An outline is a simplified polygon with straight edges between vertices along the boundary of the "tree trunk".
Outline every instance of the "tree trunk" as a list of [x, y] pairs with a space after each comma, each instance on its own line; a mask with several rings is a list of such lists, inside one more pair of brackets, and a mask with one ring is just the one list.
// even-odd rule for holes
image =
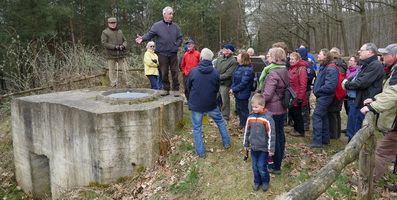
[[372, 198], [373, 182], [373, 171], [375, 163], [375, 157], [376, 139], [373, 133], [374, 132], [370, 132], [370, 135], [368, 139], [365, 143], [361, 151], [360, 150], [359, 161], [359, 170], [358, 191], [358, 197], [357, 199], [367, 200], [371, 200]]
[[[277, 198], [277, 200], [282, 200], [286, 199], [291, 200], [299, 200], [303, 199], [308, 200], [313, 200], [317, 199], [320, 195], [328, 189], [340, 174], [343, 169], [349, 164], [356, 160], [360, 151], [367, 140], [374, 140], [368, 137], [373, 136], [375, 128], [375, 118], [373, 113], [369, 112], [366, 116], [362, 127], [355, 135], [345, 148], [344, 150], [340, 152], [333, 156], [331, 161], [326, 165], [313, 177], [302, 184], [294, 188], [287, 193], [284, 194]], [[367, 176], [372, 176], [371, 168], [373, 168], [373, 164], [365, 162], [371, 160], [368, 156], [364, 158], [369, 160], [359, 162], [365, 165], [367, 165], [365, 169], [369, 169]], [[371, 193], [372, 187], [369, 183], [367, 194], [361, 196], [368, 196], [370, 200], [371, 198], [367, 195]], [[374, 148], [371, 141], [366, 148]], [[372, 178], [368, 178], [367, 180], [372, 182]], [[365, 154], [367, 152], [363, 152], [361, 155]], [[365, 189], [365, 184], [361, 183], [364, 187]]]

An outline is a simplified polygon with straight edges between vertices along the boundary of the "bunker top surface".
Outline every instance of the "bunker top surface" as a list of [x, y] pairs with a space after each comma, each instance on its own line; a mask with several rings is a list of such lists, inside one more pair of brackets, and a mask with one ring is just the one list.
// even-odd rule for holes
[[182, 97], [175, 97], [171, 95], [164, 97], [160, 97], [159, 99], [145, 102], [129, 103], [109, 103], [105, 101], [97, 100], [96, 96], [110, 90], [105, 88], [103, 89], [93, 91], [88, 89], [76, 90], [72, 91], [60, 92], [22, 97], [15, 99], [17, 101], [25, 101], [35, 103], [51, 103], [58, 104], [94, 113], [105, 113], [120, 112], [142, 110], [152, 109], [160, 106], [160, 104], [168, 104], [177, 101], [182, 101]]

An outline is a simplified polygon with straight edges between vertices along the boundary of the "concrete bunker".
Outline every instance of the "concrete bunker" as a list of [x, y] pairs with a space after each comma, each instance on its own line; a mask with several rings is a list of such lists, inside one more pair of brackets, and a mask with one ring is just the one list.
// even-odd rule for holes
[[171, 96], [161, 97], [158, 90], [144, 89], [117, 89], [113, 90], [99, 89], [89, 89], [39, 95], [17, 98], [12, 101], [12, 126], [14, 149], [14, 159], [16, 170], [16, 179], [23, 190], [39, 197], [45, 196], [57, 199], [64, 191], [73, 187], [87, 185], [91, 182], [106, 183], [116, 180], [121, 177], [133, 176], [139, 167], [144, 166], [149, 167], [153, 165], [160, 152], [160, 132], [164, 131], [171, 134], [176, 130], [179, 123], [182, 119], [183, 109], [183, 99]]

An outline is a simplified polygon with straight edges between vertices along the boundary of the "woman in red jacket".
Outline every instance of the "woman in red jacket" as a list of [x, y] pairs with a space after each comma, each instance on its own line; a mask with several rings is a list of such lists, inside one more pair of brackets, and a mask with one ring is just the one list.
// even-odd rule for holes
[[289, 109], [289, 114], [294, 122], [294, 131], [290, 132], [290, 135], [300, 137], [304, 137], [304, 123], [302, 113], [302, 107], [307, 105], [306, 93], [307, 83], [308, 76], [307, 78], [307, 70], [308, 64], [306, 61], [302, 60], [300, 54], [296, 52], [290, 53], [290, 66], [288, 69], [290, 77], [290, 86], [294, 91], [297, 95], [296, 101], [293, 107]]

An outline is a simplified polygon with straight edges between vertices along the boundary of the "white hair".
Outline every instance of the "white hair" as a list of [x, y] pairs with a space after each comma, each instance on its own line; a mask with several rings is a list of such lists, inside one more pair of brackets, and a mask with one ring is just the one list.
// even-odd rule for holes
[[170, 10], [174, 11], [173, 10], [173, 8], [169, 6], [168, 6], [164, 8], [163, 11], [163, 16], [165, 14]]
[[149, 41], [146, 46], [146, 48], [150, 48], [148, 47], [153, 46], [156, 44], [152, 41]]
[[206, 48], [202, 49], [200, 56], [202, 59], [203, 60], [207, 60], [212, 61], [212, 59], [214, 55], [214, 54], [210, 49]]

